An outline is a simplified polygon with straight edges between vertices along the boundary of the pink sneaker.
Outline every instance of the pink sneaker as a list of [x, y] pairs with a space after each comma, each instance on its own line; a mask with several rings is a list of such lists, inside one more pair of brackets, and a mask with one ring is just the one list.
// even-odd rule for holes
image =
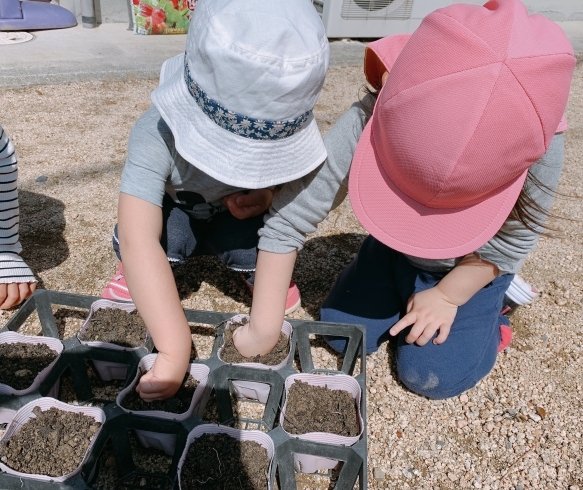
[[512, 338], [513, 336], [511, 328], [508, 326], [503, 324], [501, 325], [500, 326], [500, 334], [501, 338], [500, 343], [498, 347], [498, 352], [501, 352], [511, 344]]
[[101, 295], [102, 298], [114, 300], [119, 300], [132, 301], [132, 299], [128, 289], [127, 284], [123, 275], [123, 267], [122, 262], [119, 262], [116, 272], [105, 288]]
[[[301, 297], [299, 289], [293, 279], [290, 283], [287, 295], [284, 314], [287, 315], [292, 313], [301, 307]], [[253, 296], [253, 286], [248, 283], [244, 276], [242, 276], [245, 283], [249, 289]]]

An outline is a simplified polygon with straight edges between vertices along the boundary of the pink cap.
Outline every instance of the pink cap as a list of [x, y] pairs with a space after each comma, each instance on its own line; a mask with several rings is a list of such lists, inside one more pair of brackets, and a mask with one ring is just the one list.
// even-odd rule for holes
[[349, 192], [354, 212], [362, 224], [374, 237], [394, 249], [410, 255], [433, 259], [458, 257], [473, 252], [496, 234], [510, 213], [522, 188], [529, 167], [546, 152], [565, 109], [575, 62], [571, 45], [559, 26], [540, 15], [528, 15], [526, 8], [519, 0], [493, 0], [482, 6], [455, 4], [429, 14], [410, 38], [395, 62], [385, 86], [380, 93], [373, 114], [357, 146], [350, 173]]

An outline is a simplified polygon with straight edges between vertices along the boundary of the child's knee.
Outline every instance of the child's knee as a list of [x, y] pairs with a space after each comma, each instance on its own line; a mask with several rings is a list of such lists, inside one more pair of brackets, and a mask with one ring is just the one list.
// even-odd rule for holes
[[410, 390], [420, 395], [433, 399], [442, 399], [454, 397], [459, 395], [471, 388], [478, 382], [472, 376], [456, 376], [449, 373], [428, 369], [421, 369], [417, 366], [411, 365], [398, 365], [398, 375], [401, 382]]

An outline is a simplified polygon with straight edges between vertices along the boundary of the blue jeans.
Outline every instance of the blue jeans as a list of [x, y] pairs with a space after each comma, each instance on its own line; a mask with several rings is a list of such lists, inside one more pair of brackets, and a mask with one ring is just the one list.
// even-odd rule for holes
[[[447, 340], [442, 345], [435, 345], [430, 341], [425, 345], [407, 344], [404, 340], [410, 329], [406, 329], [397, 336], [396, 354], [398, 375], [402, 383], [416, 393], [435, 399], [441, 399], [456, 396], [469, 389], [490, 372], [495, 363], [500, 337], [500, 324], [509, 325], [509, 319], [500, 314], [504, 295], [514, 275], [504, 275], [497, 278], [479, 291], [465, 304], [459, 308]], [[393, 250], [370, 236], [365, 239], [357, 256], [351, 264], [341, 273], [321, 309], [321, 320], [329, 322], [364, 324], [366, 328], [366, 353], [372, 353], [390, 337], [388, 331], [405, 313], [408, 299], [411, 295], [435, 286], [445, 274], [424, 271], [412, 265], [403, 254]], [[343, 352], [347, 340], [338, 337], [327, 337], [327, 341], [336, 351]]]
[[[207, 255], [216, 255], [224, 262], [227, 267], [233, 270], [244, 272], [255, 271], [257, 256], [258, 232], [263, 226], [263, 215], [241, 220], [236, 218], [227, 210], [217, 213], [206, 219], [195, 219], [177, 205], [167, 194], [163, 201], [163, 229], [161, 239], [161, 244], [167, 255], [168, 259], [171, 263], [183, 264], [190, 256]], [[122, 261], [119, 246], [117, 224], [114, 230], [113, 247], [118, 259]]]

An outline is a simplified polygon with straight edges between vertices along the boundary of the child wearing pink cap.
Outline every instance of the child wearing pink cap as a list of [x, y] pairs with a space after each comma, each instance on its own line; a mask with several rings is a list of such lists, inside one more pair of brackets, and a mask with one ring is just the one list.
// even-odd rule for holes
[[[414, 392], [437, 399], [455, 396], [472, 387], [493, 368], [499, 348], [509, 341], [500, 335], [508, 332], [508, 319], [500, 314], [505, 291], [540, 236], [558, 183], [563, 159], [564, 116], [575, 60], [571, 46], [560, 27], [542, 16], [528, 14], [525, 6], [517, 0], [493, 0], [482, 6], [458, 4], [430, 13], [411, 36], [393, 36], [369, 44], [365, 57], [365, 72], [369, 83], [380, 91], [368, 123], [354, 108], [338, 122], [350, 129], [345, 136], [358, 140], [351, 166], [348, 190], [355, 215], [371, 235], [366, 238], [355, 260], [342, 272], [321, 309], [321, 320], [365, 324], [368, 354], [392, 336], [397, 337], [397, 367], [400, 380]], [[330, 345], [341, 352], [345, 347], [345, 338], [327, 338]], [[334, 155], [327, 143], [329, 158]]]

